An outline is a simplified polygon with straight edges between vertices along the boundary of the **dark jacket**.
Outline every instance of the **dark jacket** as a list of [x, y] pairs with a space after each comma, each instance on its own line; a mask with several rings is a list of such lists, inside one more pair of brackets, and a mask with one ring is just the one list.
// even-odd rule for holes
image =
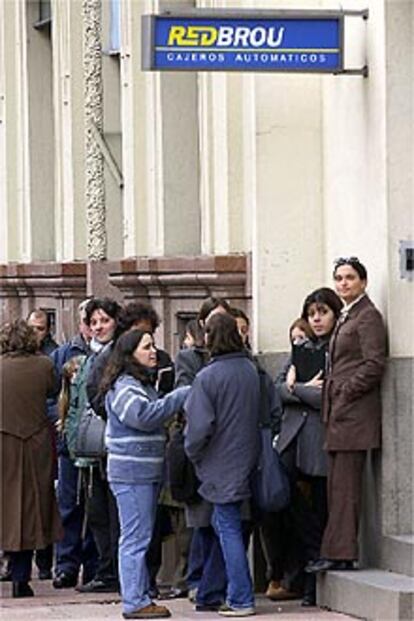
[[[293, 392], [288, 391], [285, 381], [287, 372], [291, 361], [284, 370], [284, 377], [279, 376], [276, 387], [283, 405], [283, 413], [280, 432], [277, 443], [279, 453], [283, 456], [288, 451], [284, 458], [285, 463], [290, 469], [294, 467], [304, 474], [315, 476], [327, 476], [327, 457], [324, 449], [325, 431], [321, 415], [321, 402], [322, 392], [319, 388], [308, 386], [300, 382], [296, 383]], [[306, 341], [299, 347], [309, 350], [313, 350], [322, 356], [323, 352], [327, 350], [328, 341], [317, 340], [319, 341]], [[301, 369], [296, 369], [299, 376]]]
[[256, 368], [244, 352], [221, 355], [214, 358], [198, 373], [185, 406], [187, 421], [185, 444], [185, 450], [195, 466], [197, 475], [201, 483], [199, 490], [200, 496], [213, 503], [228, 503], [242, 500], [250, 496], [250, 477], [257, 458], [258, 436], [258, 418], [260, 403], [259, 377]]
[[208, 359], [207, 351], [201, 348], [195, 347], [183, 349], [178, 352], [175, 359], [175, 387], [187, 386], [192, 384], [197, 374], [205, 365]]
[[40, 349], [41, 353], [42, 353], [49, 356], [59, 347], [58, 343], [54, 340], [50, 334], [47, 334], [43, 340], [41, 344]]
[[385, 329], [382, 317], [368, 297], [364, 296], [350, 311], [343, 321], [339, 320], [332, 336], [329, 349], [329, 368], [323, 392], [323, 419], [327, 426], [326, 448], [332, 451], [365, 450], [380, 447], [381, 398], [380, 386], [385, 367], [387, 346]]

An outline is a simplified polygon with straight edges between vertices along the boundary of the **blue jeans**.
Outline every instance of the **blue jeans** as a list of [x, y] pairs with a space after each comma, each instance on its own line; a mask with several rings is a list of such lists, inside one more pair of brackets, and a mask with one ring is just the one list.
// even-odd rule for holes
[[226, 570], [228, 582], [226, 599], [226, 603], [233, 608], [244, 608], [254, 606], [254, 594], [252, 581], [248, 564], [247, 556], [243, 540], [242, 524], [241, 517], [241, 502], [235, 502], [224, 504], [215, 504], [213, 512], [213, 525], [219, 538], [223, 554]]
[[154, 526], [159, 489], [159, 484], [133, 484], [111, 483], [110, 486], [117, 503], [120, 525], [119, 554], [119, 571], [124, 613], [130, 613], [151, 604], [151, 599], [149, 595], [149, 579], [146, 560], [146, 556], [151, 540]]
[[[201, 605], [215, 604], [224, 602], [226, 593], [227, 580], [222, 551], [218, 537], [213, 528], [210, 526], [196, 529], [194, 535], [196, 536], [195, 545], [193, 548], [192, 564], [192, 571], [189, 582], [190, 588], [197, 587], [196, 604]], [[196, 570], [197, 565], [201, 574], [197, 583], [195, 578], [197, 574]], [[198, 552], [196, 559], [195, 552]]]

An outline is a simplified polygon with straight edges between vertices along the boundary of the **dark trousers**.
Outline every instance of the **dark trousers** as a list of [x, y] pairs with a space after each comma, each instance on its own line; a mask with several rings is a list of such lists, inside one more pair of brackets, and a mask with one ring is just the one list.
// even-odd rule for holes
[[88, 524], [91, 530], [96, 546], [98, 553], [98, 562], [96, 574], [96, 579], [106, 581], [114, 581], [118, 579], [118, 555], [119, 521], [116, 503], [103, 472], [97, 467], [93, 467], [92, 495], [87, 499], [87, 508]]
[[333, 560], [358, 560], [358, 531], [361, 506], [361, 495], [363, 471], [366, 457], [366, 451], [337, 451], [328, 453], [328, 522], [323, 537], [321, 552], [321, 556]]
[[309, 476], [299, 472], [294, 466], [289, 469], [291, 484], [291, 502], [288, 508], [277, 513], [266, 513], [261, 515], [259, 519], [260, 538], [266, 562], [268, 580], [283, 582], [283, 586], [291, 590], [300, 591], [303, 587], [303, 568], [309, 560], [313, 560], [319, 557], [322, 538], [327, 520], [327, 492], [326, 477]]
[[43, 549], [36, 550], [35, 555], [35, 563], [39, 571], [51, 571], [53, 566], [53, 557], [54, 551], [53, 544], [50, 545]]
[[186, 581], [189, 589], [197, 589], [199, 585], [202, 575], [204, 558], [203, 551], [204, 549], [202, 536], [199, 528], [194, 528], [192, 535], [190, 545], [188, 563], [188, 568]]
[[193, 529], [186, 526], [185, 515], [184, 509], [180, 508], [171, 508], [170, 511], [172, 527], [175, 534], [175, 550], [177, 562], [174, 573], [173, 580], [173, 587], [183, 590], [187, 590], [188, 589], [186, 578], [188, 570], [188, 564], [190, 547]]
[[58, 505], [64, 531], [63, 538], [56, 544], [56, 574], [62, 573], [77, 576], [83, 564], [83, 582], [87, 582], [94, 577], [97, 565], [97, 553], [95, 543], [91, 532], [88, 527], [84, 533], [85, 508], [82, 493], [78, 499], [78, 480], [79, 468], [75, 467], [73, 462], [69, 455], [61, 454], [59, 458], [58, 499]]
[[8, 552], [7, 555], [9, 558], [9, 565], [11, 576], [13, 582], [29, 582], [31, 578], [31, 573], [33, 554], [33, 550], [22, 550], [24, 551], [12, 552]]

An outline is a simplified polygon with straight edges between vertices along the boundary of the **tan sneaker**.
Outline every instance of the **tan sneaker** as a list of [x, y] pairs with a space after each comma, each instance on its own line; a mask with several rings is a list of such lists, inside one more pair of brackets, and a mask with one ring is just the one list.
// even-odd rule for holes
[[170, 610], [164, 606], [162, 606], [152, 603], [145, 607], [137, 610], [130, 613], [123, 613], [123, 617], [126, 619], [152, 619], [167, 618], [171, 616]]

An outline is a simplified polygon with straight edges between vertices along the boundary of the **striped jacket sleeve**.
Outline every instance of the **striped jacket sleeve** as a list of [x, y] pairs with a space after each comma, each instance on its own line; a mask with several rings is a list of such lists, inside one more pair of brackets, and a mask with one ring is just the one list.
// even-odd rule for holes
[[127, 383], [119, 386], [114, 391], [110, 391], [107, 396], [107, 407], [124, 425], [142, 431], [151, 431], [157, 429], [166, 420], [182, 407], [190, 388], [186, 387], [178, 388], [165, 396], [152, 402], [142, 386]]

